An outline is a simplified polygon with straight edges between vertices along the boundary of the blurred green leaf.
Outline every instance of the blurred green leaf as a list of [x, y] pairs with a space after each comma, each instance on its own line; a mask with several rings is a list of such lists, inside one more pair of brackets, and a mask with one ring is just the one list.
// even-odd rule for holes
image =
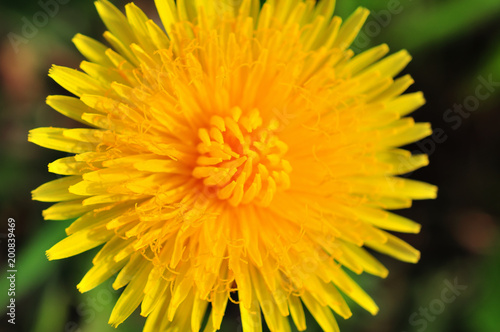
[[34, 325], [33, 332], [60, 331], [64, 331], [64, 327], [68, 309], [69, 297], [60, 290], [55, 282], [50, 282], [42, 295]]
[[489, 54], [488, 60], [485, 61], [485, 63], [480, 71], [481, 74], [486, 75], [492, 74], [496, 81], [500, 81], [500, 37], [498, 45], [494, 45], [489, 52], [486, 52], [486, 54]]
[[392, 42], [398, 46], [412, 50], [427, 48], [435, 45], [439, 43], [445, 43], [478, 26], [490, 19], [497, 18], [500, 11], [500, 1], [496, 0], [479, 0], [475, 1], [465, 0], [457, 0], [441, 2], [435, 2], [435, 5], [430, 7], [421, 2], [408, 3], [411, 0], [401, 1], [401, 3], [404, 8], [402, 13], [397, 15], [401, 18], [393, 23], [384, 35], [385, 39]]
[[335, 11], [335, 15], [342, 17], [344, 20], [350, 16], [358, 7], [364, 7], [368, 9], [373, 12], [375, 11], [379, 11], [386, 8], [389, 1], [371, 0], [363, 0], [359, 1], [337, 1]]
[[498, 286], [498, 282], [500, 279], [500, 247], [498, 247], [496, 253], [490, 256], [485, 260], [483, 268], [479, 272], [480, 297], [474, 305], [474, 308], [472, 316], [468, 321], [471, 331], [484, 332], [497, 332], [500, 325], [500, 317], [498, 313], [500, 313], [500, 289]]

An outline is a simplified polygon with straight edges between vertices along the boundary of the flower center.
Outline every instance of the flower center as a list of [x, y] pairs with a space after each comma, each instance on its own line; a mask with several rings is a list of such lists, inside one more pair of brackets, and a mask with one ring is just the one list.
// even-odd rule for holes
[[192, 173], [195, 178], [202, 179], [204, 185], [215, 191], [217, 197], [222, 200], [227, 200], [233, 207], [242, 204], [255, 203], [262, 206], [268, 206], [273, 198], [277, 190], [286, 189], [290, 186], [290, 177], [291, 167], [289, 162], [283, 158], [288, 148], [286, 144], [278, 139], [275, 133], [279, 125], [276, 120], [270, 122], [268, 126], [264, 126], [258, 110], [254, 109], [247, 115], [243, 115], [240, 108], [234, 107], [229, 117], [212, 116], [210, 120], [210, 128], [199, 128], [198, 136], [201, 141], [197, 148], [200, 155], [197, 160], [197, 164]]

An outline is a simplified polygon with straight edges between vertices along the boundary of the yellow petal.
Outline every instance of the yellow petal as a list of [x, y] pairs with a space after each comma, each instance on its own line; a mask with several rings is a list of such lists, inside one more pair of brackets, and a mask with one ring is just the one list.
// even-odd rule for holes
[[369, 273], [383, 278], [387, 277], [389, 272], [385, 266], [384, 266], [369, 253], [364, 249], [353, 244], [345, 242], [344, 245], [344, 250], [348, 250], [356, 259], [359, 264], [363, 267], [363, 270]]
[[165, 29], [168, 35], [172, 37], [172, 25], [178, 22], [179, 20], [177, 11], [176, 6], [173, 0], [155, 0], [155, 3], [162, 22]]
[[[120, 39], [110, 32], [106, 31], [103, 36], [113, 48], [115, 50], [124, 58], [128, 60], [128, 62], [129, 62], [135, 66], [139, 66], [140, 64], [139, 60], [135, 57], [134, 53], [131, 51], [130, 46], [132, 43], [128, 44], [124, 44]], [[107, 50], [106, 53], [109, 54], [110, 50]], [[116, 61], [115, 63], [114, 61], [115, 65], [116, 67]]]
[[115, 327], [121, 324], [126, 318], [132, 314], [135, 309], [139, 306], [144, 297], [144, 286], [146, 285], [148, 276], [151, 270], [152, 266], [148, 264], [148, 265], [142, 268], [136, 272], [134, 277], [121, 295], [114, 307], [108, 323]]
[[85, 172], [93, 169], [88, 163], [76, 161], [74, 157], [67, 157], [56, 160], [48, 165], [49, 171], [50, 172], [63, 175], [80, 175]]
[[84, 61], [80, 64], [80, 68], [86, 73], [93, 78], [96, 79], [100, 82], [105, 86], [110, 86], [111, 82], [116, 82], [124, 84], [126, 83], [126, 80], [120, 75], [118, 71], [113, 68], [115, 66], [104, 66], [97, 64], [89, 62]]
[[127, 19], [134, 34], [135, 34], [135, 38], [149, 53], [153, 53], [155, 51], [155, 47], [153, 42], [149, 34], [148, 28], [146, 22], [149, 20], [142, 10], [133, 3], [130, 3], [125, 6]]
[[158, 50], [162, 50], [169, 49], [170, 45], [170, 42], [168, 37], [158, 26], [154, 21], [150, 20], [146, 23], [148, 30], [148, 32], [154, 44]]
[[116, 262], [112, 259], [108, 259], [99, 263], [95, 265], [86, 273], [84, 277], [77, 286], [78, 290], [83, 293], [88, 291], [96, 287], [108, 279], [117, 272], [125, 265], [126, 259]]
[[340, 332], [338, 325], [331, 311], [328, 307], [324, 307], [319, 304], [310, 294], [306, 292], [301, 297], [304, 303], [315, 319], [321, 327], [324, 332]]
[[353, 76], [379, 60], [389, 52], [389, 48], [385, 43], [376, 47], [370, 49], [358, 55], [348, 62], [345, 68], [346, 71], [350, 72]]
[[371, 297], [341, 269], [337, 269], [333, 275], [332, 273], [332, 280], [337, 287], [341, 290], [354, 301], [362, 307], [373, 315], [375, 315], [378, 313], [379, 309]]
[[88, 125], [92, 125], [81, 118], [85, 112], [90, 112], [94, 111], [83, 103], [78, 98], [66, 96], [48, 96], [46, 102], [48, 105], [60, 113], [70, 118]]
[[425, 104], [425, 100], [423, 94], [420, 92], [415, 92], [417, 93], [406, 94], [397, 98], [393, 101], [387, 104], [387, 107], [389, 110], [397, 112], [400, 116], [404, 116], [411, 113]]
[[52, 78], [60, 85], [70, 92], [78, 96], [85, 94], [99, 94], [103, 95], [106, 91], [106, 87], [102, 85], [103, 84], [91, 77], [86, 74], [76, 70], [64, 67], [53, 65], [49, 72], [49, 76]]
[[145, 259], [141, 254], [136, 252], [130, 258], [125, 267], [121, 269], [114, 282], [112, 286], [115, 290], [123, 287], [128, 284], [132, 280], [133, 280], [135, 276], [138, 271], [144, 271], [146, 266], [149, 265], [149, 261], [145, 260]]
[[75, 153], [82, 153], [86, 152], [95, 151], [97, 145], [93, 143], [81, 141], [66, 137], [64, 134], [67, 129], [61, 128], [37, 128], [29, 131], [28, 141], [32, 142], [40, 146], [47, 148], [66, 152]]
[[418, 262], [420, 258], [420, 252], [402, 240], [388, 233], [386, 233], [388, 240], [384, 243], [380, 243], [372, 241], [367, 241], [366, 245], [380, 252], [391, 256], [405, 262], [414, 263]]
[[75, 233], [67, 237], [45, 252], [49, 260], [61, 259], [76, 255], [96, 247], [109, 240], [114, 234], [114, 232], [106, 230], [105, 226], [94, 229], [86, 229]]
[[42, 185], [36, 189], [32, 191], [32, 198], [39, 201], [48, 202], [68, 201], [81, 198], [81, 196], [70, 193], [68, 189], [71, 186], [81, 181], [81, 176], [69, 176], [54, 180], [46, 183]]
[[364, 23], [369, 15], [369, 11], [365, 8], [359, 7], [345, 22], [341, 27], [333, 47], [337, 47], [343, 50], [349, 47], [356, 37], [361, 29]]
[[49, 208], [43, 211], [44, 219], [49, 220], [65, 220], [72, 219], [78, 217], [91, 210], [100, 207], [95, 205], [93, 206], [84, 206], [82, 203], [82, 199], [77, 199], [79, 200], [74, 200], [65, 202], [61, 202], [53, 205]]
[[128, 23], [126, 18], [121, 11], [116, 8], [113, 4], [106, 0], [100, 0], [95, 2], [96, 7], [99, 14], [109, 31], [113, 34], [126, 46], [128, 46], [133, 43], [136, 42], [134, 34]]
[[299, 331], [305, 331], [307, 327], [306, 326], [306, 322], [304, 310], [301, 302], [299, 297], [292, 295], [291, 294], [288, 298], [288, 302], [291, 315], [294, 322], [296, 326]]
[[84, 55], [89, 61], [106, 66], [112, 66], [112, 64], [106, 56], [105, 51], [109, 48], [101, 43], [89, 37], [85, 36], [81, 34], [77, 34], [72, 40], [75, 45], [82, 55]]
[[126, 204], [121, 204], [114, 207], [102, 210], [91, 211], [86, 213], [75, 221], [66, 229], [66, 233], [69, 235], [88, 229], [100, 227], [104, 225], [108, 222], [121, 215], [129, 211], [134, 205], [130, 203], [124, 203]]
[[196, 331], [196, 332], [200, 331], [201, 325], [202, 322], [205, 315], [206, 309], [208, 305], [208, 301], [199, 298], [199, 296], [195, 295], [194, 296], [194, 302], [192, 310], [191, 323], [191, 327], [192, 331]]
[[[169, 304], [171, 299], [171, 294], [170, 287], [171, 281], [167, 281], [161, 276], [161, 272], [154, 268], [151, 272], [148, 277], [148, 282], [145, 287], [144, 291], [145, 297], [141, 305], [141, 315], [145, 317], [156, 311], [156, 309], [163, 304]], [[165, 317], [166, 320], [166, 314]]]

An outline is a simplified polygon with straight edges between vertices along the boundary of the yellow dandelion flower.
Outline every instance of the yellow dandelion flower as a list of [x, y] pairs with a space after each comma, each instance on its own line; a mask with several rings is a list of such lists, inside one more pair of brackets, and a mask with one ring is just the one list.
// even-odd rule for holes
[[111, 314], [109, 323], [117, 327], [139, 306], [147, 320], [143, 331], [199, 331], [209, 304], [211, 310], [205, 331], [219, 330], [229, 299], [240, 305], [243, 332], [262, 331], [261, 312], [271, 331], [290, 331], [290, 317], [300, 331], [307, 329], [303, 304], [325, 331], [339, 331], [334, 312], [345, 319], [352, 315], [344, 299], [345, 295], [374, 315], [379, 310], [375, 303], [345, 271], [385, 277], [389, 271], [367, 251], [366, 247], [407, 262], [417, 262], [419, 252], [387, 231], [418, 233], [420, 225], [386, 210], [410, 207], [412, 200], [436, 197], [436, 187], [398, 176], [428, 164], [426, 155], [415, 155], [397, 148], [430, 135], [430, 124], [416, 123], [407, 115], [425, 103], [422, 93], [401, 94], [414, 82], [409, 76], [396, 77], [411, 59], [405, 50], [386, 57], [388, 46], [382, 45], [355, 56], [349, 48], [369, 13], [360, 7], [345, 22], [333, 15], [335, 0], [269, 0], [261, 7], [258, 0], [155, 0], [164, 31], [132, 3], [127, 5], [125, 15], [106, 0], [98, 0], [95, 5], [108, 30], [103, 34], [111, 48], [80, 34], [72, 40], [86, 59], [77, 70], [54, 65], [49, 76], [75, 96], [48, 96], [47, 103], [57, 111], [88, 126], [82, 129], [40, 128], [30, 131], [29, 140], [41, 146], [74, 154], [49, 164], [49, 171], [66, 176], [45, 184], [32, 192], [35, 200], [57, 203], [43, 212], [45, 219], [58, 220], [77, 218], [66, 230], [68, 236], [46, 252], [49, 259], [61, 259], [104, 245], [93, 260], [93, 266], [77, 286], [84, 293], [118, 273], [112, 286], [116, 289], [125, 287]]

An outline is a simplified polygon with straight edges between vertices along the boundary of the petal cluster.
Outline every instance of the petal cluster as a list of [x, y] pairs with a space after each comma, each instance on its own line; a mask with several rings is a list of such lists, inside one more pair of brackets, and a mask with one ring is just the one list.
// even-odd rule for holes
[[[85, 58], [79, 70], [54, 66], [48, 75], [75, 96], [48, 96], [47, 103], [57, 111], [86, 125], [84, 129], [40, 128], [30, 131], [29, 140], [38, 145], [72, 154], [49, 164], [49, 171], [64, 176], [32, 191], [34, 200], [56, 203], [42, 213], [47, 220], [77, 219], [66, 229], [67, 237], [46, 252], [49, 259], [63, 259], [102, 245], [91, 267], [77, 287], [85, 293], [115, 275], [113, 288], [125, 288], [111, 313], [110, 324], [118, 326], [139, 306], [147, 319], [144, 331], [180, 331], [219, 330], [229, 301], [239, 304], [243, 332], [262, 331], [262, 315], [271, 331], [291, 331], [289, 316], [299, 330], [306, 330], [304, 305], [325, 331], [339, 331], [334, 312], [345, 319], [351, 316], [345, 295], [374, 315], [379, 308], [345, 270], [385, 277], [389, 271], [369, 253], [366, 247], [407, 262], [417, 262], [420, 253], [388, 231], [419, 233], [419, 224], [388, 211], [408, 207], [414, 199], [435, 198], [436, 187], [399, 176], [429, 164], [426, 155], [416, 155], [399, 148], [431, 134], [430, 124], [416, 123], [407, 115], [424, 104], [422, 93], [403, 94], [413, 82], [409, 75], [396, 78], [412, 58], [404, 51], [389, 55], [385, 44], [356, 55], [349, 49], [369, 13], [360, 7], [345, 22], [333, 15], [335, 0], [267, 0], [261, 8], [259, 0], [155, 0], [164, 30], [133, 4], [127, 4], [125, 15], [106, 0], [98, 0], [95, 5], [108, 30], [103, 34], [110, 47], [80, 34], [72, 40]], [[203, 324], [206, 311], [210, 312], [207, 324]]]

